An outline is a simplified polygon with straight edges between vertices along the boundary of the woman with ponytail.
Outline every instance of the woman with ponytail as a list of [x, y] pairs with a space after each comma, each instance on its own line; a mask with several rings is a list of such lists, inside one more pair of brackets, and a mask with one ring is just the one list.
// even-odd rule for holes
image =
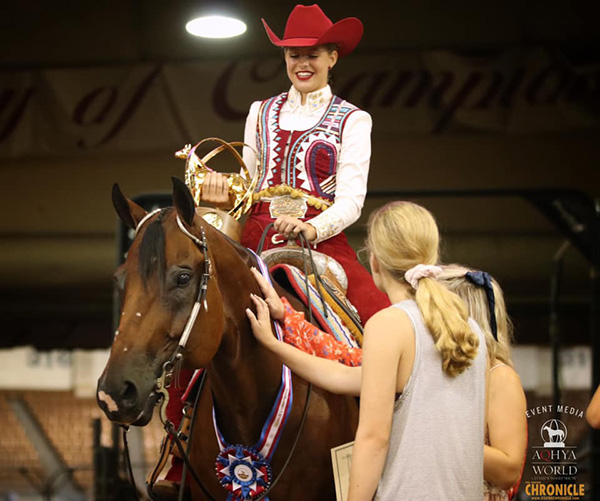
[[[484, 335], [475, 322], [469, 319], [465, 303], [435, 279], [443, 271], [438, 265], [439, 232], [433, 216], [424, 208], [410, 202], [395, 202], [382, 207], [370, 217], [367, 243], [375, 285], [390, 297], [392, 306], [375, 314], [366, 324], [362, 356], [360, 418], [354, 448], [350, 481], [349, 500], [391, 499], [480, 501], [483, 497], [483, 467], [486, 352]], [[247, 312], [256, 336], [268, 347], [281, 356], [281, 347], [303, 354], [291, 347], [273, 341], [268, 304], [260, 298], [253, 296], [258, 313]], [[338, 380], [336, 384], [341, 388], [345, 384]], [[331, 366], [330, 361], [318, 361]]]
[[496, 281], [486, 272], [476, 271], [457, 265], [444, 266], [438, 279], [465, 301], [471, 316], [478, 324], [485, 334], [489, 361], [489, 384], [484, 455], [484, 501], [505, 501], [513, 499], [518, 489], [526, 457], [527, 439], [526, 398], [518, 375], [513, 366], [510, 353], [510, 348], [512, 341], [512, 324], [508, 316], [502, 290]]

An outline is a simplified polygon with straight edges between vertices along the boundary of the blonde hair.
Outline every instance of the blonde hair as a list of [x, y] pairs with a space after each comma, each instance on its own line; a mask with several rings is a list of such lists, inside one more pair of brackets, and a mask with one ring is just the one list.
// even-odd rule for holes
[[510, 349], [513, 339], [513, 326], [507, 311], [502, 289], [494, 279], [491, 281], [495, 299], [495, 306], [494, 311], [496, 319], [497, 333], [497, 342], [493, 336], [490, 324], [490, 313], [488, 300], [484, 288], [471, 282], [466, 276], [467, 272], [476, 271], [460, 265], [453, 264], [444, 266], [442, 273], [438, 276], [438, 280], [443, 283], [452, 291], [462, 298], [467, 305], [470, 315], [478, 324], [484, 332], [488, 351], [488, 357], [491, 363], [496, 359], [512, 367], [513, 365], [510, 353]]
[[[410, 202], [392, 202], [372, 213], [369, 220], [367, 240], [367, 247], [374, 255], [382, 268], [393, 278], [398, 281], [405, 281], [404, 273], [418, 264], [437, 264], [439, 260], [439, 231], [433, 215], [423, 207]], [[468, 312], [465, 304], [459, 297], [437, 281], [430, 278], [422, 278], [415, 293], [415, 299], [428, 329], [442, 358], [442, 368], [447, 375], [454, 377], [463, 372], [471, 363], [477, 352], [479, 340], [468, 324]]]

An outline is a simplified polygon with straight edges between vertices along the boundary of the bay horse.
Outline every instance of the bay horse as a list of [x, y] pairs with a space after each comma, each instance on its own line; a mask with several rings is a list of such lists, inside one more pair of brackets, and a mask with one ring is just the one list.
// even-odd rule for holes
[[[220, 450], [213, 422], [213, 412], [220, 431], [228, 443], [252, 446], [259, 440], [262, 426], [270, 416], [282, 382], [282, 362], [255, 339], [244, 310], [254, 307], [249, 294], [262, 294], [249, 268], [257, 263], [252, 252], [231, 240], [196, 214], [195, 202], [185, 184], [173, 177], [173, 206], [150, 214], [123, 195], [116, 184], [113, 188], [113, 204], [120, 219], [137, 233], [124, 263], [116, 273], [124, 282], [120, 320], [107, 364], [98, 381], [97, 398], [100, 406], [111, 421], [124, 425], [144, 426], [151, 420], [153, 409], [160, 396], [155, 385], [165, 363], [175, 351], [202, 284], [202, 274], [208, 274], [203, 305], [191, 330], [183, 354], [184, 367], [205, 369], [207, 382], [199, 397], [190, 447], [190, 460], [203, 485], [190, 481], [192, 499], [227, 499], [227, 492], [219, 482], [215, 470], [215, 461]], [[301, 428], [309, 384], [292, 374], [293, 399], [290, 413], [271, 461], [272, 478], [282, 475], [268, 495], [272, 501], [318, 500], [335, 500], [335, 494], [330, 449], [353, 440], [358, 420], [358, 406], [355, 398], [335, 395], [313, 387], [304, 422]], [[288, 458], [299, 433], [297, 446]]]

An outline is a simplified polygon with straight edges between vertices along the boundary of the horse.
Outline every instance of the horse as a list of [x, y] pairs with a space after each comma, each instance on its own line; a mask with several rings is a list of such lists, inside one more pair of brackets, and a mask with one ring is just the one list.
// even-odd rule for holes
[[[183, 352], [183, 366], [194, 369], [205, 368], [206, 384], [199, 396], [196, 408], [194, 432], [190, 438], [190, 461], [201, 483], [190, 481], [192, 499], [226, 499], [228, 495], [216, 473], [220, 468], [215, 459], [221, 450], [214, 422], [227, 443], [251, 445], [259, 441], [262, 426], [273, 413], [273, 405], [282, 384], [283, 365], [277, 357], [259, 343], [253, 335], [244, 310], [253, 307], [250, 294], [262, 294], [249, 268], [257, 263], [255, 255], [214, 228], [197, 214], [194, 201], [186, 185], [173, 177], [173, 206], [151, 214], [124, 196], [117, 184], [113, 188], [113, 205], [123, 223], [137, 232], [123, 265], [117, 270], [116, 278], [123, 282], [120, 319], [107, 363], [98, 381], [97, 401], [109, 420], [122, 425], [144, 426], [151, 420], [154, 406], [160, 398], [156, 383], [163, 371], [163, 365], [172, 359], [198, 296], [204, 296]], [[330, 449], [353, 440], [358, 422], [358, 408], [356, 398], [331, 394], [318, 388], [311, 389], [307, 382], [291, 374], [293, 397], [286, 423], [271, 461], [272, 477], [278, 480], [268, 493], [270, 500], [335, 500], [335, 493]], [[237, 499], [245, 499], [238, 486]]]
[[[565, 437], [565, 432], [561, 429], [554, 429], [548, 426], [544, 426], [543, 429], [544, 430], [548, 433], [549, 441], [558, 443], [559, 442], [563, 442]], [[557, 439], [559, 440], [555, 440], [555, 437], [559, 438]]]

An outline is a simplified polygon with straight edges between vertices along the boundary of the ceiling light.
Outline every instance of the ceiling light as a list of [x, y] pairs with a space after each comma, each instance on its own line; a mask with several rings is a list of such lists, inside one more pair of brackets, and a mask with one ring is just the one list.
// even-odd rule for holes
[[246, 31], [246, 24], [240, 20], [232, 17], [213, 15], [195, 18], [186, 24], [186, 30], [193, 35], [206, 38], [229, 38], [241, 35]]

